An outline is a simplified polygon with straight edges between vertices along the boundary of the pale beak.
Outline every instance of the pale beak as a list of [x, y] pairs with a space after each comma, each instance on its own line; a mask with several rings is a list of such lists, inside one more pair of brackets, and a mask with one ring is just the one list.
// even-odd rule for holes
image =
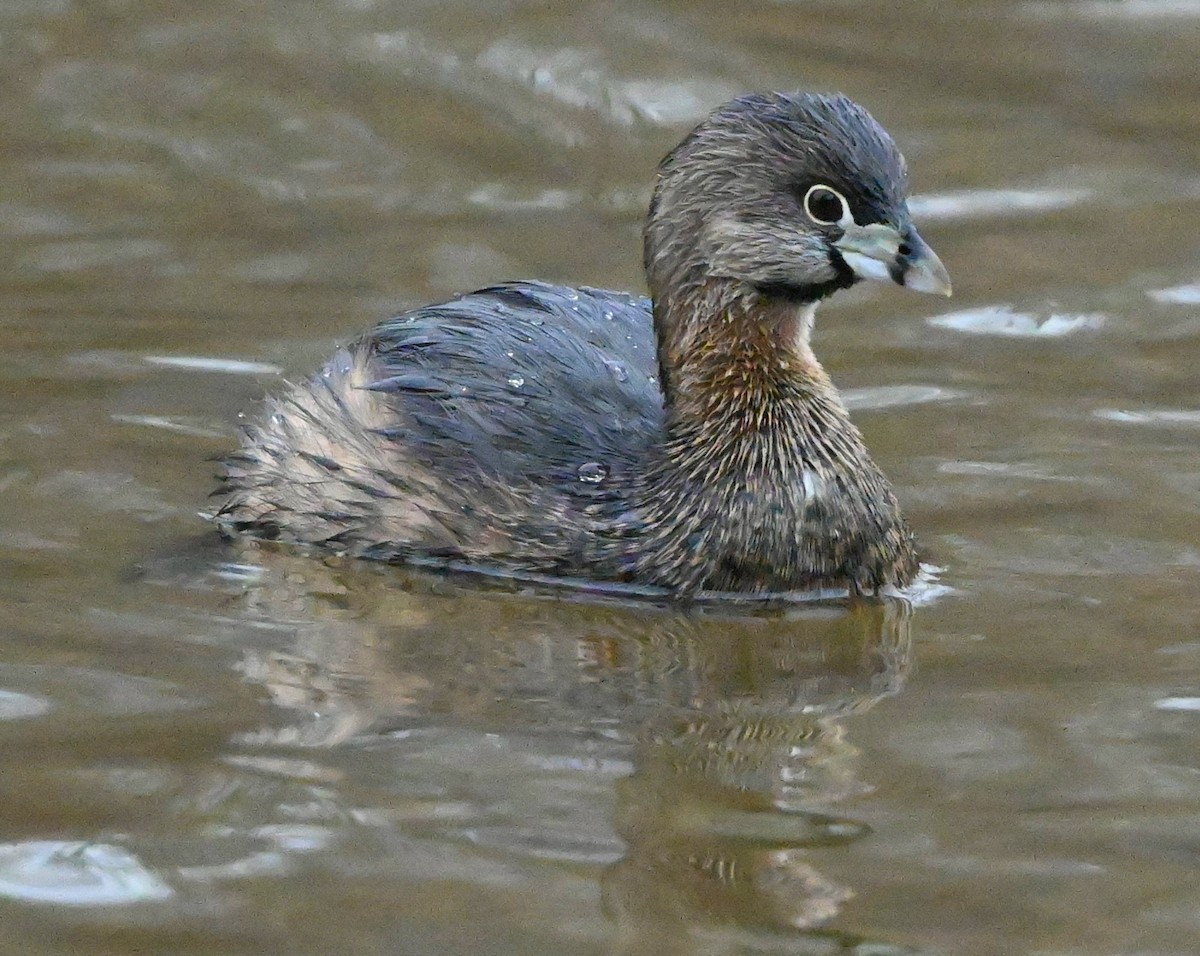
[[863, 227], [852, 222], [846, 229], [844, 235], [833, 243], [848, 266], [861, 278], [892, 281], [916, 291], [951, 296], [952, 289], [950, 277], [942, 262], [911, 225], [902, 232], [893, 227], [878, 222]]

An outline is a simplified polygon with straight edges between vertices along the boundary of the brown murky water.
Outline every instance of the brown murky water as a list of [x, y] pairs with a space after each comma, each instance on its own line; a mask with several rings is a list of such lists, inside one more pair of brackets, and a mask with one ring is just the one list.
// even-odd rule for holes
[[[1200, 941], [1200, 378], [1200, 3], [1193, 1], [524, 4], [519, 2], [5, 0], [0, 6], [0, 490], [0, 952], [19, 954], [989, 954], [1182, 956]], [[821, 312], [817, 343], [942, 574], [917, 603], [730, 619], [549, 600], [218, 545], [201, 520], [213, 457], [230, 446], [237, 415], [286, 374], [303, 375], [344, 338], [393, 310], [504, 277], [534, 277], [640, 289], [638, 227], [654, 163], [698, 115], [737, 91], [767, 88], [839, 88], [864, 101], [901, 141], [914, 172], [918, 221], [955, 276], [956, 298], [947, 305], [882, 287], [845, 294]]]

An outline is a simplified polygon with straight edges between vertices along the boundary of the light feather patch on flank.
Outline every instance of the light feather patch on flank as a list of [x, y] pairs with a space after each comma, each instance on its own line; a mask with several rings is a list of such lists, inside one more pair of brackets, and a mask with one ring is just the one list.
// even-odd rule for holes
[[290, 386], [269, 404], [268, 414], [247, 432], [243, 455], [226, 464], [226, 481], [230, 496], [221, 513], [224, 519], [249, 525], [286, 521], [295, 537], [311, 541], [333, 540], [352, 528], [362, 540], [411, 540], [415, 534], [425, 534], [439, 544], [447, 543], [438, 517], [427, 504], [438, 499], [434, 488], [441, 483], [425, 469], [396, 455], [394, 447], [381, 439], [377, 430], [396, 426], [396, 414], [377, 393], [367, 388], [377, 377], [369, 350], [343, 347], [310, 382]]

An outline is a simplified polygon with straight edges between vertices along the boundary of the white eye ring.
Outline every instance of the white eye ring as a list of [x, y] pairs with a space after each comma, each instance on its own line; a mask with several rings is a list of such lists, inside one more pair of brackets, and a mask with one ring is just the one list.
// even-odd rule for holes
[[[814, 223], [821, 225], [848, 225], [853, 221], [847, 200], [840, 192], [825, 184], [815, 184], [809, 188], [805, 194], [803, 201], [805, 212]], [[814, 211], [813, 204], [814, 195], [823, 204], [830, 195], [840, 203], [840, 214], [835, 218], [827, 218], [823, 215], [819, 215]], [[828, 209], [821, 212], [828, 213]]]

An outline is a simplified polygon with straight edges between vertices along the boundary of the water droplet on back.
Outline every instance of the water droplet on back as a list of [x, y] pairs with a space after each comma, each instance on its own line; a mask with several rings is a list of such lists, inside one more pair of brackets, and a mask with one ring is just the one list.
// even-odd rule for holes
[[618, 382], [624, 383], [628, 380], [629, 374], [625, 366], [617, 362], [605, 359], [604, 364], [612, 377]]
[[525, 380], [523, 377], [514, 375], [509, 377], [507, 380], [509, 385], [514, 388], [520, 388], [525, 384]]
[[605, 465], [597, 462], [588, 462], [579, 466], [577, 470], [578, 479], [582, 482], [595, 484], [601, 482], [608, 476], [609, 470]]

